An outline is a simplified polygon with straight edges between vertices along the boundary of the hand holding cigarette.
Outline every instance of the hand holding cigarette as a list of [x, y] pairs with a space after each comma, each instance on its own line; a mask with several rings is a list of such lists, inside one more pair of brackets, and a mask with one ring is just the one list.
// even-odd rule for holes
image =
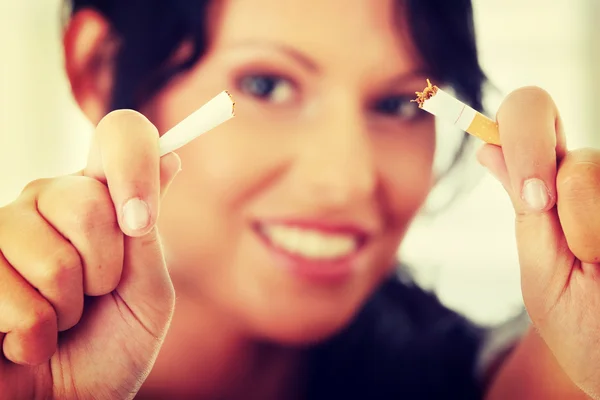
[[[173, 313], [175, 297], [155, 225], [161, 199], [180, 168], [180, 160], [172, 151], [233, 116], [233, 100], [224, 92], [159, 139], [156, 128], [142, 115], [133, 111], [116, 111], [105, 117], [96, 128], [87, 167], [76, 175], [43, 180], [30, 184], [16, 201], [0, 210], [0, 305], [0, 333], [0, 341], [3, 345], [0, 355], [0, 399], [22, 399], [41, 398], [70, 399], [94, 396], [98, 398], [127, 399], [137, 392], [154, 362], [166, 333]], [[58, 340], [58, 333], [68, 329], [68, 336]], [[89, 299], [84, 310], [84, 293]]]
[[[591, 149], [568, 152], [560, 118], [554, 102], [546, 92], [536, 88], [524, 88], [509, 95], [498, 112], [498, 132], [503, 147], [487, 144], [479, 151], [478, 159], [502, 184], [508, 193], [516, 213], [516, 233], [520, 264], [523, 297], [534, 327], [513, 360], [516, 369], [528, 362], [542, 346], [568, 377], [590, 395], [600, 392], [600, 350], [597, 344], [600, 340], [600, 271], [600, 151]], [[556, 386], [557, 393], [564, 389], [557, 378], [556, 382], [543, 381]], [[537, 343], [537, 349], [528, 350], [529, 343]]]

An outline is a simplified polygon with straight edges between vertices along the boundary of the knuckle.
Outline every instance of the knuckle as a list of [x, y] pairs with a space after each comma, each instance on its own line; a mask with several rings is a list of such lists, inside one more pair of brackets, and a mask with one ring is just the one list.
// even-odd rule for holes
[[[34, 202], [19, 202], [17, 201], [0, 208], [0, 242], [3, 246], [23, 240], [23, 233], [28, 231], [35, 225], [35, 221], [37, 221], [38, 215]], [[31, 240], [31, 235], [26, 239]], [[35, 230], [31, 233], [35, 234]]]
[[70, 282], [73, 274], [78, 273], [81, 268], [81, 258], [77, 251], [69, 245], [65, 245], [56, 250], [53, 254], [49, 255], [41, 267], [39, 272], [44, 282], [50, 283], [54, 286], [60, 287], [64, 287], [64, 284]]
[[22, 189], [21, 195], [27, 197], [37, 194], [51, 182], [59, 178], [43, 178], [41, 179], [37, 179], [26, 184], [23, 190]]
[[116, 226], [117, 222], [113, 203], [107, 188], [99, 182], [95, 180], [86, 178], [83, 190], [79, 191], [76, 207], [78, 211], [74, 216], [76, 224], [84, 234], [88, 233], [96, 229], [112, 225]]
[[91, 178], [79, 176], [64, 177], [65, 178], [54, 186], [54, 192], [48, 195], [52, 197], [51, 204], [58, 202], [62, 204], [68, 203], [68, 213], [62, 213], [62, 217], [67, 219], [69, 225], [73, 227], [81, 234], [85, 236], [96, 230], [101, 229], [107, 226], [117, 226], [116, 217], [113, 204], [107, 187], [100, 182]]
[[44, 300], [38, 300], [33, 303], [27, 312], [22, 314], [21, 325], [21, 329], [27, 331], [34, 333], [41, 333], [56, 330], [57, 326], [57, 322], [56, 315], [52, 306]]

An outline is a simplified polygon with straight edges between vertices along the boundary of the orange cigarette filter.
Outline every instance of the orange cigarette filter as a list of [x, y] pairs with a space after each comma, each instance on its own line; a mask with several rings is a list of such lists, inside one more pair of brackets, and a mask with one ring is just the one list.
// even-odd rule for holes
[[416, 92], [417, 98], [412, 102], [416, 102], [420, 108], [432, 114], [437, 117], [452, 123], [462, 130], [490, 144], [501, 145], [498, 124], [493, 120], [482, 114], [438, 87], [434, 85], [427, 78], [427, 87], [421, 92]]

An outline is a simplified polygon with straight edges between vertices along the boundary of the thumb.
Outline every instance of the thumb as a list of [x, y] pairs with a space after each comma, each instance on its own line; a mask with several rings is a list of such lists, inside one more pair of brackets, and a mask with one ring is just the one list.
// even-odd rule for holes
[[[122, 277], [116, 291], [127, 305], [134, 316], [155, 337], [162, 337], [166, 331], [173, 312], [175, 296], [173, 287], [166, 266], [162, 250], [158, 229], [155, 225], [146, 235], [139, 237], [125, 237], [124, 250], [124, 263]], [[168, 188], [180, 169], [181, 163], [179, 157], [174, 153], [169, 153], [160, 159], [160, 176], [161, 198], [165, 195]]]
[[558, 195], [557, 206], [558, 212], [565, 236], [570, 248], [580, 261], [587, 263], [600, 263], [600, 204], [598, 200], [600, 196], [600, 149], [584, 148], [569, 152], [560, 164], [557, 179], [557, 189]]

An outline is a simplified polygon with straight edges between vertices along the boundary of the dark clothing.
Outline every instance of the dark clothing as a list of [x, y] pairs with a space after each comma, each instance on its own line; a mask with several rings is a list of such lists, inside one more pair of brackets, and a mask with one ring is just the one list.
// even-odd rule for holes
[[416, 285], [394, 278], [386, 282], [365, 305], [352, 324], [340, 334], [313, 350], [310, 366], [308, 400], [385, 399], [459, 399], [466, 400], [482, 398], [481, 381], [478, 376], [478, 359], [483, 347], [486, 331], [469, 322], [465, 318], [443, 306], [434, 295], [426, 292]]

